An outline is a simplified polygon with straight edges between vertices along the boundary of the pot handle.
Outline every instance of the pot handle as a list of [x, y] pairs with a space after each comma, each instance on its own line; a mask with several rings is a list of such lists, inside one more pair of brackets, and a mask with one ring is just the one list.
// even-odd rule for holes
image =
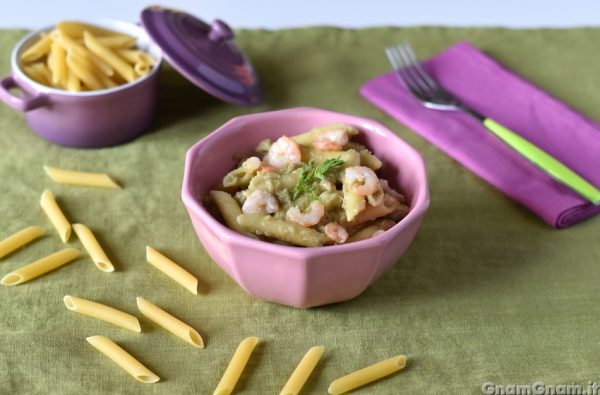
[[[10, 107], [19, 111], [25, 112], [33, 110], [47, 104], [47, 95], [39, 93], [31, 97], [27, 97], [23, 92], [27, 92], [11, 74], [0, 80], [0, 100]], [[16, 96], [9, 90], [13, 88], [17, 88], [22, 91], [23, 96]]]

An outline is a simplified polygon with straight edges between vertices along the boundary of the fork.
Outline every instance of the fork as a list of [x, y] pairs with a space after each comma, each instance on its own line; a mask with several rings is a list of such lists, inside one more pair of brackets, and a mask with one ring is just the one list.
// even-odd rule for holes
[[509, 146], [553, 178], [570, 188], [594, 204], [600, 206], [600, 190], [591, 184], [565, 165], [549, 154], [509, 129], [490, 118], [485, 117], [463, 103], [456, 97], [445, 89], [429, 74], [418, 60], [411, 46], [407, 42], [396, 46], [386, 48], [386, 54], [400, 81], [409, 92], [427, 108], [442, 111], [461, 111], [470, 115], [479, 121], [492, 133]]

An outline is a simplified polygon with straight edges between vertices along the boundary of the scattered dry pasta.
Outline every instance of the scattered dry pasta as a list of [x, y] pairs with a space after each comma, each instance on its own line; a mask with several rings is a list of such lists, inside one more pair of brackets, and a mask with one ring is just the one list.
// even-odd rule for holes
[[23, 229], [0, 241], [0, 259], [8, 255], [36, 239], [42, 236], [45, 232], [43, 228], [36, 226], [30, 226], [24, 229]]
[[130, 314], [121, 311], [109, 306], [92, 301], [73, 296], [67, 295], [63, 299], [65, 306], [70, 310], [80, 314], [105, 321], [134, 332], [140, 333], [141, 331], [140, 323], [136, 317]]
[[72, 227], [87, 252], [98, 269], [105, 272], [112, 272], [115, 270], [113, 265], [107, 256], [92, 232], [88, 227], [82, 224], [73, 224]]
[[176, 318], [167, 312], [141, 297], [137, 297], [136, 301], [138, 308], [143, 315], [173, 334], [197, 348], [204, 348], [204, 344], [203, 340], [197, 331], [187, 324]]
[[80, 253], [77, 249], [67, 248], [60, 251], [40, 259], [34, 262], [20, 268], [4, 276], [0, 281], [0, 285], [11, 286], [22, 284], [60, 267], [72, 261], [78, 257]]
[[121, 188], [119, 184], [114, 181], [107, 173], [86, 172], [69, 170], [48, 166], [44, 166], [44, 169], [47, 174], [53, 181], [57, 183], [96, 187], [116, 189]]
[[101, 336], [92, 336], [85, 338], [87, 342], [100, 352], [105, 355], [137, 380], [146, 383], [154, 383], [159, 382], [160, 378], [143, 365], [130, 354], [107, 337]]
[[213, 395], [227, 395], [231, 394], [249, 359], [254, 349], [260, 340], [256, 337], [248, 337], [241, 342], [236, 350], [217, 387], [213, 393]]
[[185, 288], [193, 294], [198, 294], [198, 279], [173, 261], [155, 249], [147, 245], [146, 250], [146, 256], [147, 262], [162, 272]]
[[281, 389], [280, 395], [298, 395], [307, 380], [319, 361], [324, 351], [324, 347], [320, 346], [312, 347], [304, 356], [290, 377], [282, 390]]
[[40, 204], [43, 210], [46, 214], [57, 231], [62, 241], [65, 243], [70, 239], [72, 229], [70, 223], [58, 205], [53, 194], [50, 190], [45, 190], [41, 197]]
[[402, 355], [398, 355], [351, 373], [332, 382], [328, 389], [329, 394], [336, 395], [345, 393], [359, 387], [367, 384], [396, 372], [404, 368], [406, 364], [406, 356]]

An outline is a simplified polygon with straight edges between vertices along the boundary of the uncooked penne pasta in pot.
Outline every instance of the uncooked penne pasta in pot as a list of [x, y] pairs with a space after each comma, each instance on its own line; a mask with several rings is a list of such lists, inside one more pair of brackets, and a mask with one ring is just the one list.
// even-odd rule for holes
[[37, 39], [32, 41], [19, 55], [19, 65], [26, 75], [38, 83], [58, 89], [62, 89], [72, 92], [109, 89], [125, 83], [132, 82], [151, 73], [157, 62], [150, 54], [136, 47], [138, 39], [133, 36], [101, 27], [75, 21], [64, 21], [58, 23], [55, 28], [42, 33]]

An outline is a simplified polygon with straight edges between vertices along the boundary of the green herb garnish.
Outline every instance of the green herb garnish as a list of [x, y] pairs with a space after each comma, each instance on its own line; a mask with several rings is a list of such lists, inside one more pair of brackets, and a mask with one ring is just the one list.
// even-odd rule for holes
[[318, 165], [312, 160], [302, 166], [298, 182], [291, 191], [291, 196], [293, 200], [295, 200], [304, 193], [311, 193], [311, 200], [316, 200], [317, 198], [315, 191], [317, 180], [323, 180], [328, 172], [334, 168], [343, 165], [344, 161], [339, 158], [332, 159], [328, 159]]

